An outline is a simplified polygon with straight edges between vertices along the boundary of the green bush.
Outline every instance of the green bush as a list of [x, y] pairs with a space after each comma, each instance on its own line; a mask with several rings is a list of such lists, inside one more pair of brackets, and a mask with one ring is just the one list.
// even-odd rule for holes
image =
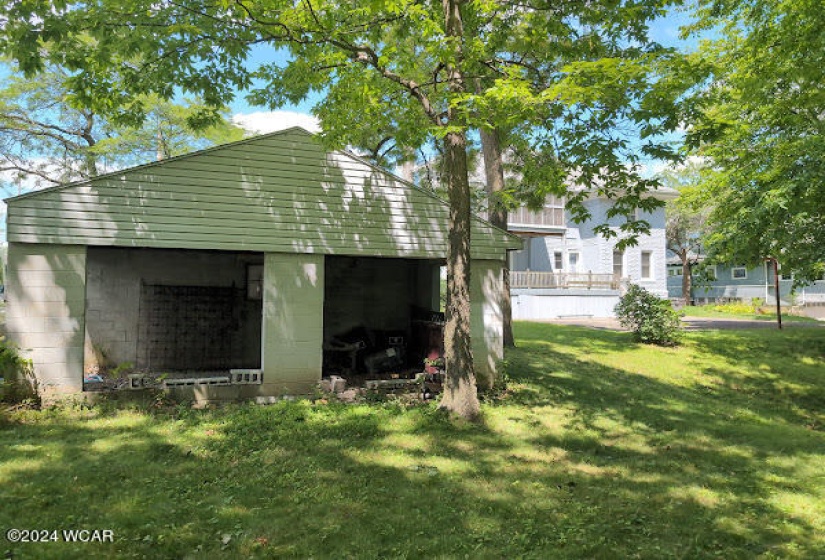
[[681, 326], [679, 315], [673, 310], [670, 302], [660, 298], [637, 285], [630, 285], [626, 294], [622, 296], [614, 310], [621, 324], [625, 327], [631, 329], [636, 340], [640, 342], [666, 346], [678, 344], [681, 333]]
[[32, 372], [31, 362], [20, 357], [16, 348], [3, 337], [0, 337], [0, 378], [3, 378], [3, 382], [0, 386], [0, 400], [8, 402], [18, 402], [36, 399], [37, 395], [37, 390]]

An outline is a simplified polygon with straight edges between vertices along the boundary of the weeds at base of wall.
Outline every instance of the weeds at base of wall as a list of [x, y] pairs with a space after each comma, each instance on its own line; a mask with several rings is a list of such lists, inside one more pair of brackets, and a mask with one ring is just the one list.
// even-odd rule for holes
[[511, 379], [509, 373], [510, 363], [505, 359], [496, 361], [496, 370], [498, 373], [493, 380], [492, 387], [481, 389], [479, 391], [479, 398], [482, 402], [489, 403], [494, 403], [506, 399], [510, 392], [509, 387]]
[[11, 405], [35, 407], [40, 405], [38, 385], [33, 370], [32, 362], [21, 357], [17, 348], [3, 337], [0, 337], [0, 378], [4, 379], [0, 387], [0, 402]]

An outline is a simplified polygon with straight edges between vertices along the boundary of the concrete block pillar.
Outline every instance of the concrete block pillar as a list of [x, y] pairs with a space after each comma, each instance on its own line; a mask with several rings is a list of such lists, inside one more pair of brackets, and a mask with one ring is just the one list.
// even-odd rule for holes
[[321, 378], [322, 366], [324, 288], [324, 255], [266, 253], [264, 261], [262, 330], [262, 362], [263, 376], [262, 395], [299, 394], [310, 392]]
[[480, 388], [490, 388], [497, 378], [500, 362], [503, 358], [503, 319], [499, 295], [503, 287], [503, 261], [475, 259], [471, 263], [471, 333], [477, 382]]
[[7, 281], [7, 329], [10, 340], [16, 344], [24, 357], [32, 360], [37, 388], [42, 395], [74, 393], [82, 391], [85, 325], [86, 246], [10, 243], [8, 248]]

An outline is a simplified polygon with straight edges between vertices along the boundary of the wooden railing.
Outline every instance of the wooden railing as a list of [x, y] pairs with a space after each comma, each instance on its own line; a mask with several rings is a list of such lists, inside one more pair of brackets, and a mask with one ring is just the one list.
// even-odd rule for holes
[[580, 273], [521, 271], [510, 271], [510, 278], [511, 288], [565, 289], [570, 288], [601, 289], [617, 290], [621, 288], [624, 281], [619, 275], [591, 273]]
[[508, 214], [508, 224], [513, 225], [534, 225], [541, 226], [562, 227], [566, 226], [565, 215], [564, 207], [546, 207], [538, 211], [529, 211], [526, 207], [522, 207]]

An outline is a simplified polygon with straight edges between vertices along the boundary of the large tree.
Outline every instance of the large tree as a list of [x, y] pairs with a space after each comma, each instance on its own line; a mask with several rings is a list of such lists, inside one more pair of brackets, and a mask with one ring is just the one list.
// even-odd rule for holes
[[[72, 3], [32, 3], [16, 0], [0, 11], [5, 18], [0, 46], [29, 71], [42, 67], [42, 46], [73, 72], [76, 100], [100, 108], [110, 108], [137, 119], [143, 111], [132, 95], [153, 92], [169, 99], [179, 90], [200, 94], [207, 104], [221, 105], [238, 91], [252, 89], [252, 101], [273, 107], [321, 91], [322, 99], [315, 109], [325, 129], [324, 139], [332, 146], [358, 145], [390, 136], [400, 153], [410, 153], [431, 139], [440, 144], [445, 172], [442, 178], [449, 196], [448, 300], [445, 339], [447, 378], [441, 406], [468, 418], [478, 414], [478, 404], [470, 340], [470, 192], [467, 161], [468, 133], [474, 129], [520, 129], [522, 163], [541, 162], [542, 171], [524, 172], [523, 191], [542, 199], [549, 192], [565, 192], [570, 178], [616, 200], [611, 213], [631, 216], [636, 205], [654, 204], [640, 195], [656, 183], [639, 177], [631, 144], [619, 130], [627, 125], [645, 137], [640, 150], [663, 156], [655, 131], [674, 124], [662, 117], [663, 97], [647, 94], [656, 49], [642, 41], [648, 20], [660, 13], [666, 2], [654, 0], [624, 2], [576, 0], [564, 4], [394, 0], [386, 2], [334, 2], [329, 0], [204, 2], [200, 1], [100, 0]], [[637, 56], [617, 59], [606, 50], [577, 58], [574, 54], [600, 42], [596, 29], [609, 34], [608, 45], [627, 45]], [[253, 46], [265, 44], [288, 51], [286, 61], [251, 63], [248, 56]], [[561, 155], [558, 139], [576, 148]], [[587, 195], [571, 196], [571, 208]], [[569, 56], [557, 55], [563, 46], [569, 45]], [[638, 222], [631, 219], [625, 229], [630, 233]]]
[[147, 118], [140, 127], [119, 124], [92, 109], [71, 102], [67, 83], [69, 76], [64, 69], [52, 64], [31, 78], [26, 78], [12, 65], [4, 65], [1, 70], [7, 75], [0, 93], [0, 170], [14, 185], [5, 185], [3, 189], [15, 195], [26, 189], [53, 185], [94, 176], [103, 171], [109, 171], [156, 158], [165, 158], [210, 145], [240, 139], [245, 132], [224, 119], [205, 129], [195, 130], [187, 124], [187, 119], [202, 109], [194, 102], [175, 103], [152, 96], [144, 96]]
[[713, 233], [706, 238], [706, 249], [720, 261], [755, 265], [767, 258], [777, 258], [785, 271], [800, 281], [821, 278], [825, 261], [825, 73], [825, 14], [821, 2], [810, 0], [701, 1], [700, 28], [716, 26], [718, 39], [706, 42], [696, 57], [696, 68], [704, 73], [705, 81], [693, 98], [692, 110], [686, 115], [693, 146], [712, 163], [706, 193], [715, 205], [710, 217]]
[[679, 258], [682, 266], [682, 293], [685, 305], [689, 305], [692, 299], [693, 276], [694, 268], [700, 261], [702, 250], [702, 239], [707, 233], [706, 224], [708, 211], [707, 200], [700, 194], [704, 175], [704, 166], [697, 162], [691, 162], [683, 166], [676, 167], [662, 173], [662, 184], [679, 191], [680, 197], [666, 203], [666, 248]]

